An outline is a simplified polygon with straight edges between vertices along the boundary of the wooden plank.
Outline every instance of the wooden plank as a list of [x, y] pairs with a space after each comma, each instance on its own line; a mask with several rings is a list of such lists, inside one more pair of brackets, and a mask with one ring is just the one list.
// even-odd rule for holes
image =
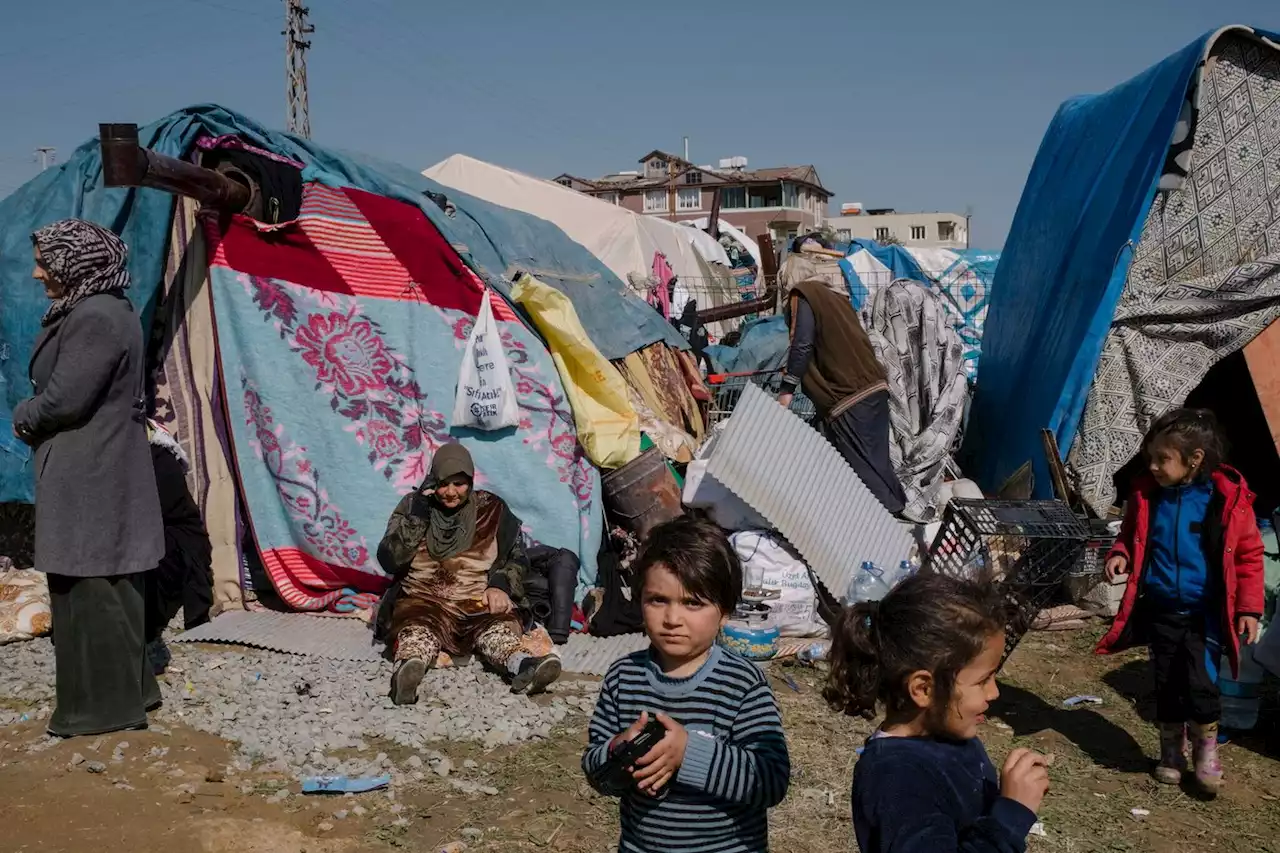
[[1273, 440], [1280, 452], [1280, 322], [1274, 322], [1244, 348], [1244, 355]]

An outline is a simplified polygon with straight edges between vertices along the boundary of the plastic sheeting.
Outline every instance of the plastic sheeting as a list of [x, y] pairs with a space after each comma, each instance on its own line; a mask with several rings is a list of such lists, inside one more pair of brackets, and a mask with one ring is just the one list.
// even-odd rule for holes
[[[242, 115], [215, 105], [199, 105], [176, 112], [139, 130], [140, 144], [168, 156], [185, 158], [201, 135], [237, 134], [249, 143], [307, 164], [307, 178], [324, 177], [326, 184], [350, 186], [418, 205], [460, 253], [509, 297], [510, 284], [503, 276], [522, 268], [569, 296], [591, 340], [611, 361], [660, 340], [685, 350], [687, 342], [630, 291], [605, 265], [551, 223], [450, 189], [407, 168], [368, 157], [339, 153], [285, 133], [268, 130]], [[98, 141], [94, 138], [77, 149], [66, 162], [43, 172], [0, 203], [0, 415], [7, 415], [28, 392], [27, 362], [45, 304], [42, 291], [30, 277], [32, 265], [29, 235], [39, 226], [67, 217], [88, 218], [119, 232], [130, 248], [129, 267], [134, 283], [129, 295], [149, 328], [152, 303], [162, 275], [174, 197], [154, 190], [104, 189]], [[10, 454], [0, 454], [0, 501], [33, 500], [33, 474]], [[449, 216], [427, 196], [428, 192], [446, 195], [456, 210]]]
[[[1029, 459], [1035, 465], [1037, 495], [1049, 496], [1050, 483], [1039, 436], [1042, 428], [1052, 429], [1064, 454], [1070, 448], [1145, 218], [1148, 213], [1190, 83], [1215, 40], [1231, 28], [1211, 32], [1136, 77], [1103, 94], [1073, 98], [1062, 105], [1049, 126], [1031, 170], [996, 274], [983, 340], [982, 368], [962, 454], [963, 469], [986, 490], [993, 490]], [[1280, 36], [1254, 31], [1274, 41]]]

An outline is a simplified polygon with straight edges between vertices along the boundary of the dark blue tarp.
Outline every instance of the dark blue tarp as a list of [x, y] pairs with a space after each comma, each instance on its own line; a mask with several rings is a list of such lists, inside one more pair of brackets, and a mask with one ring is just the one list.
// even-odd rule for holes
[[[569, 295], [588, 334], [607, 358], [615, 359], [660, 340], [687, 349], [687, 343], [594, 256], [548, 221], [488, 203], [438, 184], [413, 170], [365, 156], [338, 152], [281, 132], [270, 131], [247, 118], [213, 104], [180, 110], [140, 130], [140, 144], [168, 156], [186, 158], [200, 136], [234, 134], [259, 147], [288, 156], [330, 176], [328, 183], [351, 186], [418, 205], [452, 244], [498, 287], [506, 288], [500, 277], [516, 268], [524, 269]], [[31, 231], [50, 222], [69, 217], [86, 218], [114, 229], [128, 244], [133, 285], [129, 295], [147, 323], [163, 270], [174, 197], [155, 190], [106, 189], [102, 186], [100, 149], [96, 138], [82, 145], [65, 163], [45, 171], [0, 202], [0, 419], [9, 417], [14, 405], [30, 393], [26, 365], [46, 302], [42, 289], [32, 278]], [[32, 501], [33, 480], [27, 455], [7, 453], [0, 447], [0, 501]], [[457, 208], [456, 216], [448, 217], [424, 192], [443, 193]]]
[[[1039, 430], [1052, 429], [1064, 455], [1071, 446], [1136, 245], [1149, 210], [1188, 86], [1220, 30], [1207, 34], [1136, 77], [1103, 94], [1073, 98], [1060, 106], [1037, 153], [999, 262], [983, 337], [981, 368], [961, 459], [965, 473], [990, 492], [1027, 461], [1034, 461], [1038, 496], [1051, 496]], [[1273, 40], [1277, 35], [1255, 31]]]

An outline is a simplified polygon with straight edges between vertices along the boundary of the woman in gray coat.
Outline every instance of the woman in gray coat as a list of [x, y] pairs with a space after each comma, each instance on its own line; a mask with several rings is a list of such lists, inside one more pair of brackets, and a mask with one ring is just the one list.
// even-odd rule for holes
[[145, 653], [143, 573], [157, 566], [165, 551], [161, 514], [144, 420], [144, 345], [139, 321], [123, 291], [129, 286], [126, 245], [109, 230], [83, 220], [64, 220], [33, 233], [36, 277], [50, 300], [28, 369], [35, 393], [13, 410], [14, 433], [35, 449], [36, 495], [35, 567], [49, 575], [56, 666], [56, 706], [47, 729], [55, 736], [75, 736], [146, 727], [146, 711], [160, 703], [160, 693]]

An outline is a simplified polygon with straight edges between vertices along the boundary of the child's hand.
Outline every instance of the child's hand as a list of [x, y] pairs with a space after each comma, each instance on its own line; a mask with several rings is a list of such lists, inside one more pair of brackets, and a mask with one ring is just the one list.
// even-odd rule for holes
[[1043, 799], [1049, 788], [1048, 761], [1044, 756], [1025, 748], [1013, 750], [1006, 760], [1001, 775], [1001, 795], [1020, 803], [1034, 813], [1038, 812]]
[[641, 791], [653, 796], [672, 779], [682, 764], [688, 740], [688, 734], [685, 728], [665, 714], [659, 713], [655, 717], [667, 729], [666, 736], [644, 756], [637, 761], [637, 769], [632, 773]]
[[1108, 581], [1113, 583], [1116, 577], [1127, 573], [1127, 568], [1128, 562], [1127, 558], [1121, 555], [1115, 555], [1109, 559], [1105, 565], [1105, 573]]
[[1248, 645], [1256, 644], [1259, 640], [1260, 630], [1258, 618], [1253, 616], [1238, 616], [1236, 622], [1236, 627], [1237, 635], [1243, 635], [1245, 644]]
[[609, 743], [609, 752], [611, 753], [621, 744], [629, 741], [637, 737], [649, 721], [647, 711], [643, 711], [640, 716], [629, 728], [615, 736]]

